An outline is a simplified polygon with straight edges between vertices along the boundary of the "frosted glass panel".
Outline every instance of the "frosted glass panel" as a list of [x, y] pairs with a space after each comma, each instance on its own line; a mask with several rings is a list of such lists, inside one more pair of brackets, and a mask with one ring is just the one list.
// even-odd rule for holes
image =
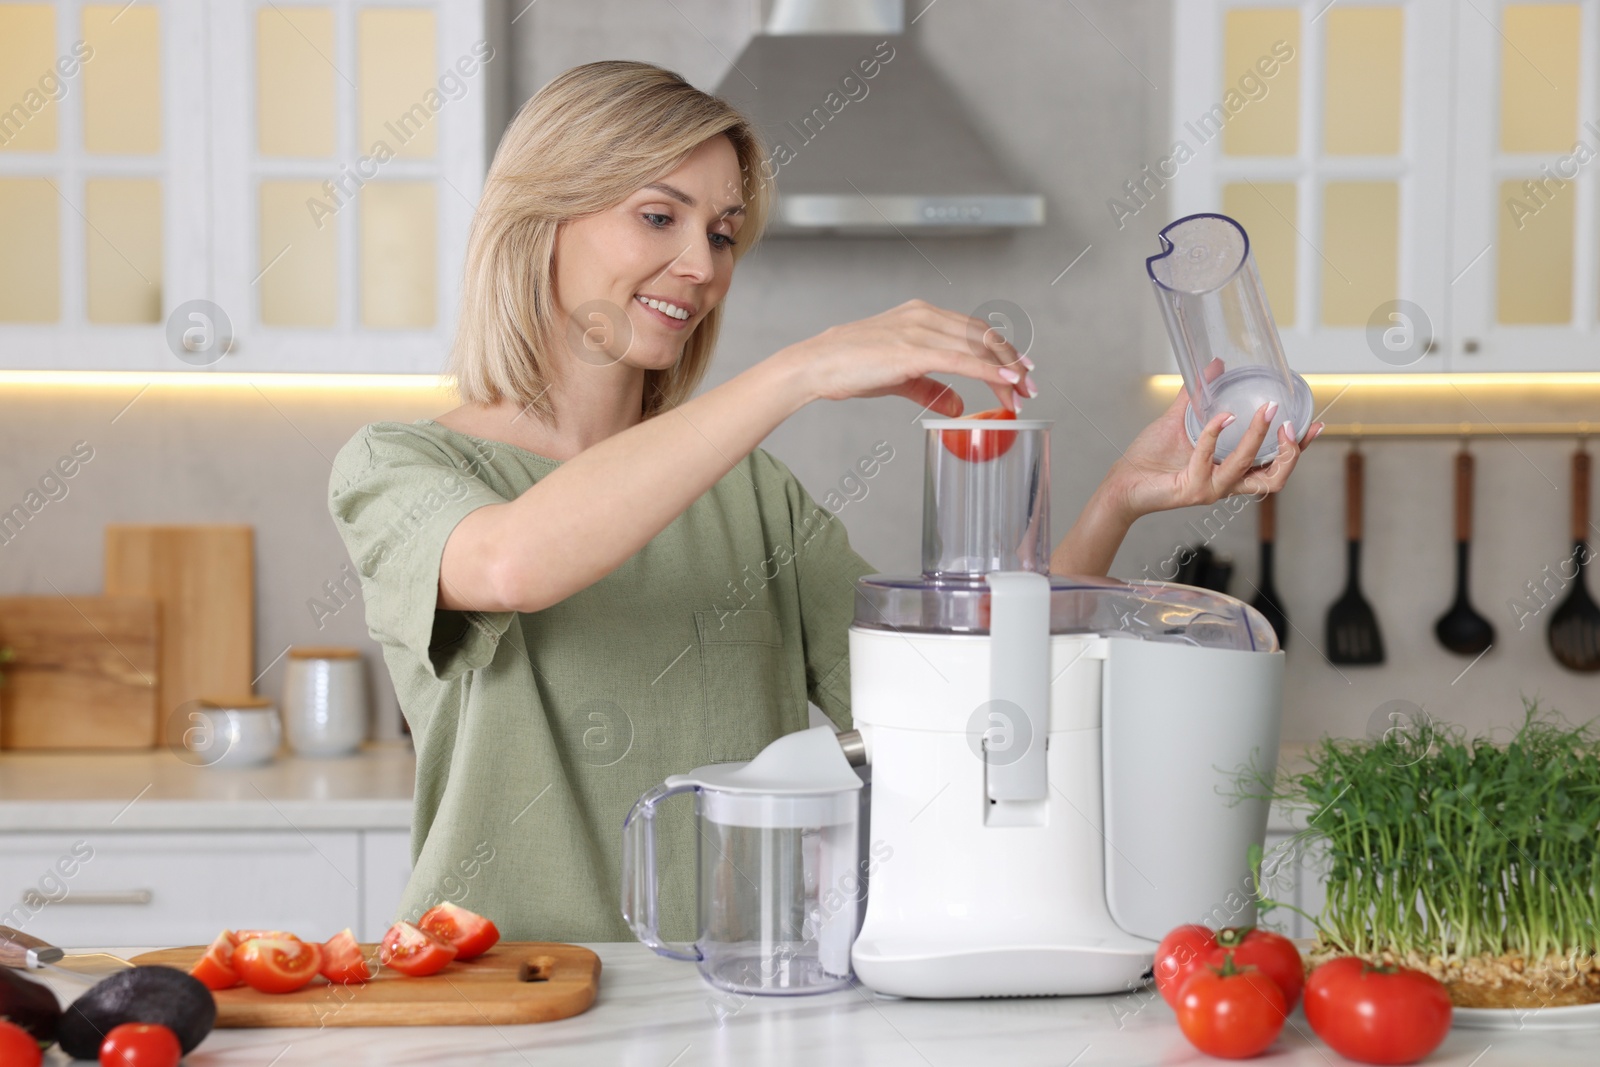
[[435, 16], [431, 10], [364, 8], [358, 16], [360, 146], [365, 154], [381, 139], [398, 157], [429, 158], [436, 152], [436, 124], [434, 115], [444, 103], [435, 83], [438, 76], [435, 43]]
[[153, 179], [92, 179], [86, 182], [85, 202], [88, 320], [97, 323], [156, 323], [162, 320], [162, 220], [161, 183]]
[[360, 192], [361, 296], [363, 326], [384, 328], [428, 328], [435, 324], [436, 260], [436, 208], [434, 184], [423, 182], [369, 182]]
[[320, 230], [307, 207], [307, 200], [323, 200], [320, 181], [264, 181], [259, 188], [259, 278], [254, 282], [259, 291], [260, 320], [263, 324], [289, 326], [333, 326], [337, 318], [337, 297], [338, 227], [331, 219], [323, 218]]
[[1297, 189], [1293, 182], [1228, 183], [1223, 190], [1223, 212], [1239, 221], [1249, 235], [1253, 255], [1266, 290], [1275, 322], [1280, 327], [1286, 328], [1295, 323], [1298, 238], [1292, 224], [1297, 210]]
[[83, 64], [84, 146], [89, 152], [113, 154], [154, 154], [162, 148], [159, 11], [151, 5], [119, 4], [85, 6], [82, 13], [83, 39], [93, 50], [92, 58]]
[[1399, 187], [1395, 181], [1333, 182], [1323, 188], [1323, 208], [1322, 323], [1331, 326], [1363, 326], [1380, 305], [1398, 298]]
[[1497, 320], [1504, 324], [1567, 324], [1572, 316], [1572, 297], [1575, 189], [1570, 183], [1563, 189], [1549, 191], [1536, 201], [1519, 179], [1501, 182], [1498, 238], [1495, 247], [1497, 258]]
[[1296, 7], [1239, 8], [1228, 11], [1225, 20], [1225, 48], [1222, 85], [1218, 87], [1220, 115], [1214, 111], [1210, 117], [1197, 117], [1195, 121], [1209, 139], [1218, 123], [1222, 123], [1224, 153], [1236, 156], [1294, 156], [1298, 148], [1300, 13]]
[[269, 5], [258, 9], [256, 40], [257, 51], [256, 72], [257, 134], [259, 153], [266, 156], [332, 157], [336, 144], [334, 18], [330, 8]]
[[58, 194], [48, 180], [23, 177], [19, 179], [0, 179], [0, 322], [54, 322], [60, 318], [60, 255]]
[[57, 109], [54, 101], [63, 91], [63, 85], [55, 68], [55, 12], [51, 4], [0, 4], [0, 108], [9, 109], [0, 113], [0, 151], [54, 151], [57, 146]]
[[1500, 150], [1507, 152], [1567, 152], [1577, 136], [1579, 77], [1580, 13], [1577, 4], [1509, 5], [1503, 12], [1501, 65]]
[[1324, 112], [1324, 151], [1331, 155], [1394, 155], [1400, 152], [1403, 43], [1403, 11], [1397, 7], [1332, 8], [1323, 18], [1326, 24]]

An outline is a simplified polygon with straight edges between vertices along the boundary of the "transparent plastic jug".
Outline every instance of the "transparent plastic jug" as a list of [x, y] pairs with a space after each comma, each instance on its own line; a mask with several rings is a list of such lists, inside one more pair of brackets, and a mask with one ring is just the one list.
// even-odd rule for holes
[[[857, 852], [861, 780], [849, 764], [832, 730], [825, 726], [780, 737], [749, 762], [712, 765], [672, 777], [642, 795], [623, 823], [622, 914], [639, 940], [664, 957], [697, 962], [703, 977], [715, 987], [735, 992], [780, 995], [819, 993], [848, 985], [851, 977], [850, 950], [857, 932], [865, 886]], [[692, 945], [664, 943], [658, 933], [658, 886], [655, 859], [655, 820], [658, 806], [670, 796], [694, 792], [697, 827], [698, 936]]]
[[1254, 462], [1269, 463], [1278, 452], [1278, 426], [1290, 420], [1299, 441], [1308, 433], [1313, 407], [1312, 393], [1304, 379], [1289, 368], [1251, 251], [1248, 235], [1238, 222], [1221, 214], [1196, 214], [1177, 220], [1159, 232], [1163, 251], [1147, 260], [1147, 267], [1190, 400], [1184, 423], [1191, 442], [1212, 418], [1225, 410], [1238, 418], [1220, 433], [1214, 457], [1220, 462], [1235, 450], [1259, 406], [1276, 401], [1279, 406]]

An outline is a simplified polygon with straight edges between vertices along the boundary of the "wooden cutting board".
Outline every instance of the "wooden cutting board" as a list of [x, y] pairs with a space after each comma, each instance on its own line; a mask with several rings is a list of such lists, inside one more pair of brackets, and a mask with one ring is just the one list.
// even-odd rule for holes
[[[438, 974], [418, 979], [377, 967], [374, 979], [361, 985], [334, 986], [319, 978], [303, 989], [288, 994], [268, 994], [242, 987], [215, 992], [218, 1028], [262, 1027], [500, 1025], [545, 1022], [580, 1014], [591, 1006], [597, 994], [601, 962], [593, 951], [571, 944], [536, 942], [503, 942], [472, 962], [452, 962]], [[188, 971], [206, 951], [206, 945], [159, 950], [132, 958], [134, 965], [162, 964]], [[377, 945], [365, 944], [360, 947], [369, 961], [375, 958]]]
[[0, 646], [12, 649], [15, 659], [0, 669], [5, 681], [0, 688], [0, 749], [148, 749], [156, 745], [159, 635], [157, 603], [149, 597], [70, 597], [58, 596], [0, 597]]
[[107, 525], [105, 535], [105, 593], [154, 597], [160, 604], [162, 637], [157, 708], [162, 743], [166, 743], [169, 719], [182, 727], [182, 718], [173, 719], [182, 704], [204, 698], [232, 698], [252, 693], [254, 644], [253, 529], [247, 525]]

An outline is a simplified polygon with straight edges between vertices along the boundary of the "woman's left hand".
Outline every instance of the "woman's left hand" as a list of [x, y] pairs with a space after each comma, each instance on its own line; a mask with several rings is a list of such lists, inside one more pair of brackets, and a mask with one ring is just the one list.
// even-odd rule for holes
[[1183, 422], [1189, 395], [1182, 389], [1164, 414], [1140, 433], [1114, 465], [1103, 487], [1111, 491], [1128, 521], [1151, 512], [1211, 503], [1230, 495], [1275, 493], [1283, 488], [1302, 451], [1321, 431], [1324, 423], [1314, 422], [1304, 443], [1297, 445], [1287, 423], [1279, 427], [1279, 452], [1269, 465], [1253, 467], [1249, 464], [1264, 441], [1270, 420], [1263, 408], [1254, 413], [1251, 424], [1230, 456], [1220, 464], [1213, 461], [1216, 441], [1229, 416], [1220, 413], [1203, 428], [1198, 441], [1191, 445]]

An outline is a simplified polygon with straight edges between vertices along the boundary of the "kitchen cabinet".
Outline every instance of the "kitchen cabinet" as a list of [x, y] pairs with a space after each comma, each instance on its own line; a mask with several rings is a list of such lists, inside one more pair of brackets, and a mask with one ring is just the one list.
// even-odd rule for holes
[[325, 938], [349, 925], [361, 940], [377, 940], [393, 919], [410, 873], [409, 845], [415, 760], [408, 744], [372, 744], [356, 755], [325, 760], [283, 756], [262, 767], [227, 769], [192, 766], [161, 750], [110, 753], [0, 752], [0, 922], [74, 948], [97, 943], [206, 944], [224, 927], [282, 928]]
[[134, 5], [62, 1], [53, 5], [0, 4], [0, 37], [7, 45], [3, 106], [21, 100], [0, 122], [0, 370], [439, 373], [453, 333], [453, 312], [471, 219], [485, 169], [488, 102], [495, 89], [481, 1], [414, 0], [376, 6], [344, 0], [286, 6], [257, 0], [160, 0]]
[[1600, 236], [1596, 229], [1594, 161], [1600, 153], [1596, 84], [1600, 6], [1595, 0], [1536, 5], [1505, 0], [1416, 0], [1332, 5], [1323, 0], [1201, 0], [1173, 5], [1174, 55], [1170, 150], [1132, 181], [1111, 208], [1122, 224], [1170, 182], [1174, 215], [1216, 210], [1238, 217], [1248, 231], [1290, 362], [1298, 372], [1550, 372], [1600, 369], [1595, 341], [1600, 321]]
[[175, 945], [208, 943], [220, 929], [245, 926], [296, 931], [306, 936], [327, 937], [348, 926], [364, 941], [378, 940], [394, 916], [409, 870], [405, 831], [109, 832], [0, 834], [0, 901], [10, 901], [11, 917], [0, 920], [45, 939], [68, 946], [136, 940]]

